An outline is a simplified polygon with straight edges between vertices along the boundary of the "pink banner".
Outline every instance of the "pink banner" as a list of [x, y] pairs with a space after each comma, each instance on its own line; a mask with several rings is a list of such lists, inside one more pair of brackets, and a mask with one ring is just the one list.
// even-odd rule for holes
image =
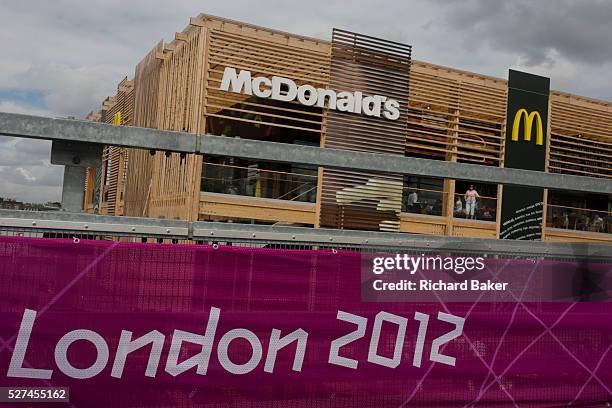
[[145, 244], [0, 237], [0, 386], [69, 387], [71, 406], [99, 407], [125, 406], [286, 407], [378, 407], [603, 406], [612, 399], [612, 303], [565, 302], [547, 303], [505, 302], [425, 303], [361, 301], [361, 255], [353, 251], [293, 250], [197, 245]]

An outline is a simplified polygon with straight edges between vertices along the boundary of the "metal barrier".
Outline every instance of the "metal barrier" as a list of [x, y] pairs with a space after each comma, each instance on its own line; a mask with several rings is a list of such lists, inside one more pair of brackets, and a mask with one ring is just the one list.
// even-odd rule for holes
[[338, 248], [365, 251], [407, 251], [467, 253], [565, 259], [588, 258], [592, 260], [612, 260], [612, 253], [608, 244], [578, 243], [565, 243], [534, 241], [521, 241], [408, 234], [330, 229], [319, 229], [265, 225], [155, 219], [93, 215], [61, 212], [33, 212], [14, 210], [0, 210], [0, 234], [48, 237], [69, 237], [101, 239], [129, 239], [135, 241], [207, 243], [263, 245], [297, 248]]
[[62, 143], [57, 150], [62, 152], [61, 159], [69, 167], [78, 167], [70, 162], [72, 149], [85, 157], [92, 146], [112, 145], [165, 151], [204, 154], [216, 156], [231, 156], [257, 160], [290, 162], [347, 169], [405, 174], [462, 180], [484, 180], [493, 183], [600, 193], [612, 193], [612, 184], [607, 179], [515, 169], [401, 156], [397, 155], [379, 154], [244, 139], [142, 128], [118, 126], [74, 119], [57, 119], [0, 112], [0, 135], [49, 140]]
[[[475, 180], [480, 179], [495, 183], [612, 194], [612, 183], [606, 179], [541, 172], [398, 156], [358, 152], [225, 137], [110, 125], [70, 119], [56, 119], [0, 112], [0, 135], [53, 140], [52, 158], [56, 163], [66, 165], [62, 203], [70, 203], [63, 207], [70, 211], [81, 207], [83, 202], [84, 166], [90, 166], [92, 161], [99, 160], [99, 148], [103, 145], [127, 146], [160, 150], [235, 157], [258, 160], [293, 162], [310, 165], [405, 174], [443, 178]], [[436, 248], [545, 256], [605, 256], [611, 246], [603, 244], [529, 242], [479, 239], [439, 236], [422, 236], [361, 231], [336, 230], [239, 224], [96, 216], [73, 212], [46, 213], [18, 212], [3, 209], [0, 213], [0, 225], [7, 233], [17, 231], [48, 234], [74, 234], [148, 239], [206, 241], [227, 239], [235, 241], [253, 239], [278, 242], [354, 246], [362, 248], [413, 248], [426, 250]]]

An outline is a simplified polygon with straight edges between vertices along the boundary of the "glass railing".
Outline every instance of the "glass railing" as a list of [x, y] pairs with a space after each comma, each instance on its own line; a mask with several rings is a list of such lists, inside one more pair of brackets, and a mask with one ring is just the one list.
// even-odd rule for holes
[[317, 179], [316, 175], [267, 170], [254, 167], [244, 167], [220, 164], [204, 163], [201, 182], [201, 192], [207, 192], [254, 197], [314, 203], [316, 201]]
[[546, 221], [547, 227], [583, 231], [606, 233], [612, 233], [612, 212], [573, 207], [569, 206], [563, 206], [548, 204]]
[[[454, 198], [454, 206], [453, 213], [455, 218], [467, 218], [484, 221], [496, 221], [497, 197], [479, 196], [476, 200], [473, 210], [471, 208], [472, 204], [466, 202], [465, 193], [455, 193]], [[471, 213], [473, 211], [473, 218]]]
[[[444, 215], [443, 208], [443, 204], [448, 193], [440, 190], [407, 187], [409, 188], [404, 188], [402, 210], [403, 212], [419, 214], [440, 216]], [[496, 221], [497, 197], [481, 196], [477, 198], [474, 208], [474, 219], [485, 221]], [[456, 193], [454, 196], [453, 207], [453, 213], [455, 218], [468, 218], [467, 207], [464, 194]]]
[[403, 192], [402, 211], [407, 213], [442, 216], [443, 214], [443, 204], [447, 193], [443, 191], [430, 189], [407, 187], [404, 187]]

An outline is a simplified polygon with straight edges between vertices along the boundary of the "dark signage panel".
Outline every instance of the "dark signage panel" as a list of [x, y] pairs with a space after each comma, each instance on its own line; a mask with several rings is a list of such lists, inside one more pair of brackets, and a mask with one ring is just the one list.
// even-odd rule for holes
[[[548, 107], [550, 83], [549, 78], [534, 75], [518, 71], [510, 70], [508, 85], [507, 118], [504, 164], [505, 167], [540, 171], [545, 171], [547, 128], [548, 130]], [[544, 194], [543, 189], [517, 186], [504, 186], [503, 193], [500, 232], [500, 239], [540, 240], [542, 236], [542, 215]]]
[[[334, 29], [332, 35], [329, 87], [362, 95], [364, 101], [372, 95], [381, 95], [398, 103], [396, 120], [390, 120], [383, 115], [379, 117], [353, 114], [328, 108], [325, 113], [326, 125], [322, 135], [325, 148], [391, 154], [404, 156], [406, 148], [406, 130], [412, 46], [338, 29]], [[325, 168], [322, 173], [319, 223], [323, 227], [371, 230], [399, 232], [403, 190], [403, 174], [368, 172], [344, 169]]]

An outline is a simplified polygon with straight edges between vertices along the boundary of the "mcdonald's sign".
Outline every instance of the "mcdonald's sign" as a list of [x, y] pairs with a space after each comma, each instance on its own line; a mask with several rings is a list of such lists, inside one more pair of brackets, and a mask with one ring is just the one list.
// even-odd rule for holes
[[[546, 155], [546, 139], [548, 122], [549, 78], [539, 76], [517, 71], [510, 70], [508, 83], [507, 122], [508, 126], [505, 139], [504, 160], [504, 167], [540, 171], [545, 171]], [[504, 185], [503, 190], [500, 226], [500, 239], [539, 240], [542, 235], [542, 215], [544, 194], [543, 189], [518, 186]]]
[[543, 126], [542, 119], [538, 111], [533, 111], [528, 113], [526, 109], [522, 108], [515, 113], [512, 129], [511, 139], [516, 142], [519, 141], [520, 124], [523, 123], [523, 140], [529, 142], [531, 141], [532, 130], [534, 119], [536, 120], [536, 145], [543, 145], [544, 139]]

